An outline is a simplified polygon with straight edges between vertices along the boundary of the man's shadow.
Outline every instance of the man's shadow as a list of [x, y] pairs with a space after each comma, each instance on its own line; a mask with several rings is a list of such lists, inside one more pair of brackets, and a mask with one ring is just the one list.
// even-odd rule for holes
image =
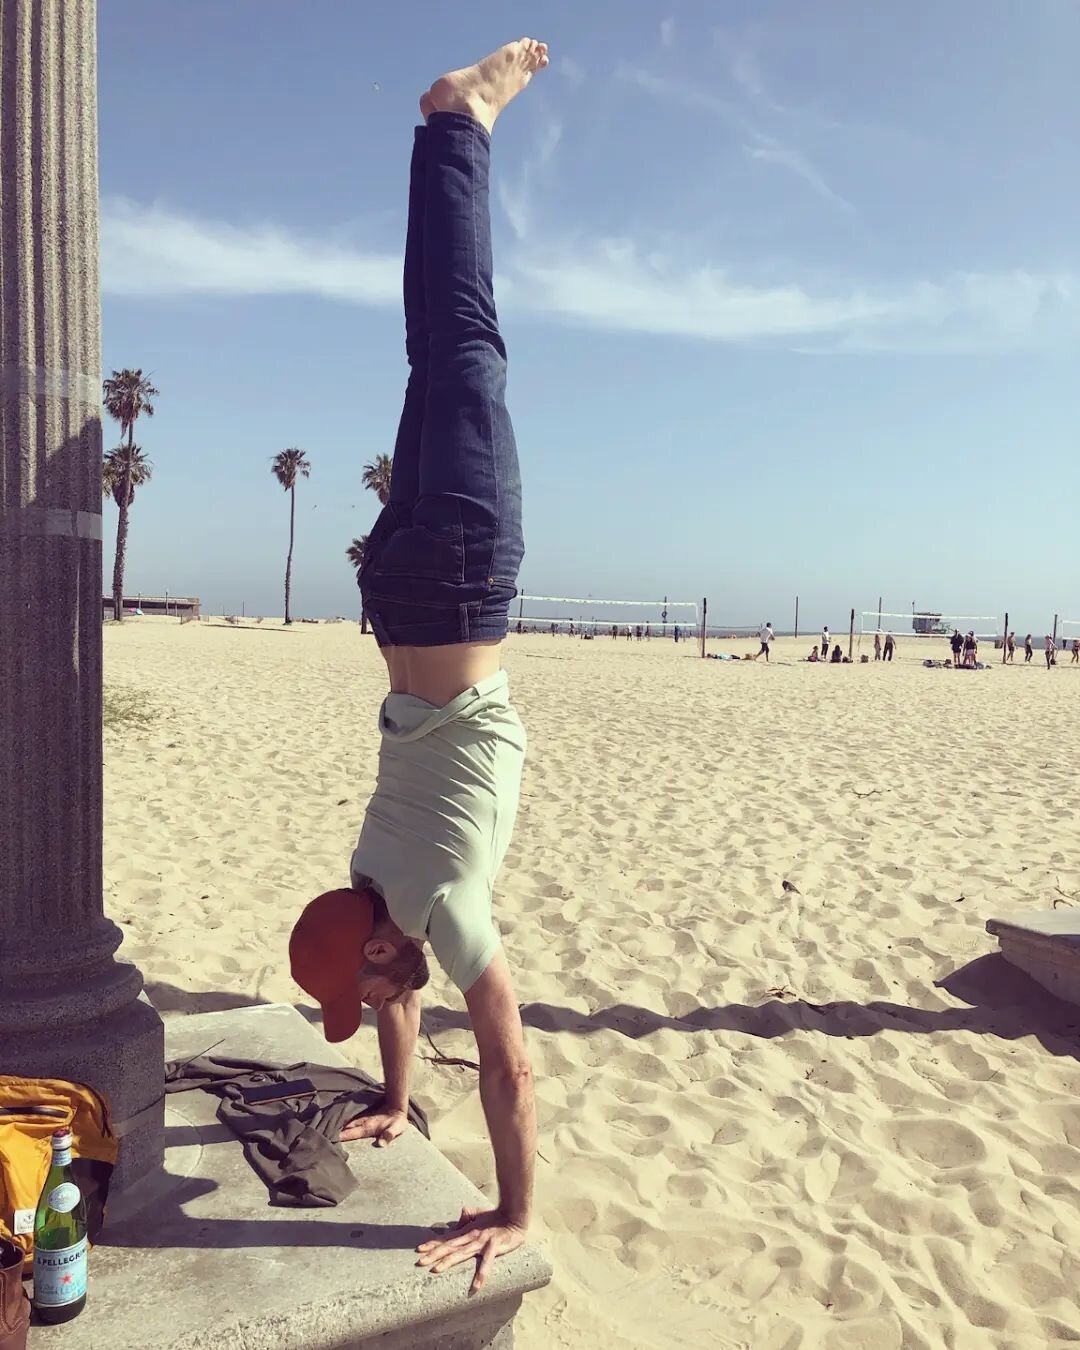
[[[879, 1000], [861, 1003], [842, 1000], [816, 1003], [797, 997], [774, 997], [758, 1005], [733, 1004], [695, 1008], [677, 1017], [626, 1004], [615, 1004], [588, 1014], [546, 1003], [531, 1003], [520, 1007], [524, 1025], [540, 1031], [587, 1035], [606, 1029], [636, 1040], [660, 1030], [734, 1032], [770, 1040], [806, 1030], [846, 1039], [872, 1036], [884, 1031], [918, 1035], [963, 1030], [1010, 1040], [1034, 1035], [1049, 1053], [1080, 1058], [1080, 1008], [1057, 999], [996, 952], [980, 957], [934, 984], [969, 1006], [959, 1008], [925, 1009]], [[471, 1027], [466, 1013], [443, 1007], [425, 1008], [425, 1022], [431, 1031]]]
[[[774, 997], [758, 1005], [731, 1004], [696, 1008], [676, 1017], [632, 1005], [614, 1004], [589, 1014], [547, 1003], [522, 1004], [520, 1011], [524, 1025], [540, 1031], [587, 1035], [606, 1029], [636, 1040], [663, 1028], [680, 1032], [731, 1031], [771, 1040], [803, 1030], [849, 1039], [890, 1031], [916, 1035], [963, 1030], [1011, 1041], [1033, 1035], [1049, 1053], [1080, 1058], [1080, 1007], [1059, 1000], [996, 952], [979, 957], [933, 984], [968, 1006], [931, 1010], [880, 1000], [859, 1003], [843, 1000], [816, 1003], [797, 997]], [[260, 998], [226, 993], [194, 994], [160, 983], [147, 985], [148, 995], [160, 1011], [208, 1011], [259, 1004]], [[436, 1005], [424, 1008], [424, 1027], [432, 1033], [452, 1029], [472, 1030], [467, 1012]], [[317, 1009], [297, 1003], [298, 1010], [314, 1025], [320, 1024]]]

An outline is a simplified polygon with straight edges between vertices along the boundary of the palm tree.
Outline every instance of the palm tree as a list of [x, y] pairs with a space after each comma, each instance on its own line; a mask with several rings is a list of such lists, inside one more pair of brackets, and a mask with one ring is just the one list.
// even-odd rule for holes
[[117, 505], [121, 506], [124, 480], [128, 482], [127, 507], [133, 503], [136, 487], [145, 484], [152, 476], [152, 465], [138, 445], [121, 445], [105, 454], [103, 465], [103, 495], [113, 497]]
[[114, 619], [123, 620], [123, 585], [126, 556], [129, 508], [133, 497], [131, 475], [136, 465], [133, 436], [135, 422], [140, 415], [153, 416], [154, 410], [153, 400], [159, 393], [141, 369], [116, 369], [103, 382], [103, 402], [106, 412], [120, 423], [122, 437], [127, 434], [126, 458], [120, 469], [120, 479], [116, 490], [110, 488], [118, 504], [119, 512], [113, 579]]
[[381, 505], [386, 505], [390, 498], [393, 456], [382, 454], [375, 457], [374, 462], [365, 465], [362, 474], [362, 482], [364, 487], [374, 491]]
[[295, 487], [299, 477], [309, 478], [310, 474], [310, 465], [304, 452], [297, 448], [287, 448], [276, 455], [272, 461], [272, 472], [284, 489], [290, 493], [290, 536], [285, 579], [285, 624], [291, 624], [291, 571], [294, 541], [295, 523]]
[[365, 534], [358, 538], [354, 538], [346, 553], [347, 558], [353, 565], [356, 571], [358, 581], [365, 557], [369, 536]]
[[[354, 567], [358, 586], [360, 582], [360, 574], [364, 561], [369, 540], [369, 536], [365, 534], [358, 538], [354, 538], [346, 553], [347, 558]], [[367, 616], [361, 598], [361, 632], [366, 634], [368, 630]]]

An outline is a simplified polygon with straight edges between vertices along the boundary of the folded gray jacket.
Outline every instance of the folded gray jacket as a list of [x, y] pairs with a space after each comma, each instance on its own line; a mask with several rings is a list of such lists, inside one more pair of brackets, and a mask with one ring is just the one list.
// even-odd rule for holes
[[[335, 1141], [342, 1128], [356, 1117], [381, 1107], [385, 1090], [361, 1070], [304, 1063], [287, 1065], [206, 1055], [166, 1064], [166, 1093], [203, 1089], [219, 1095], [218, 1119], [241, 1140], [247, 1160], [269, 1188], [271, 1205], [294, 1207], [332, 1207], [350, 1193], [356, 1185], [344, 1148]], [[315, 1097], [283, 1098], [271, 1102], [247, 1103], [242, 1100], [242, 1089], [307, 1078], [317, 1088]], [[430, 1137], [426, 1114], [410, 1100], [408, 1118], [425, 1137]]]

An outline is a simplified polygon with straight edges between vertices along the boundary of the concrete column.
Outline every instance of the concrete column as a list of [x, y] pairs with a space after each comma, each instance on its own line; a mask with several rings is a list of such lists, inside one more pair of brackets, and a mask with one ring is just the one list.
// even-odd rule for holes
[[95, 0], [0, 0], [0, 1072], [69, 1078], [89, 1084], [106, 1094], [123, 1137], [117, 1185], [124, 1185], [161, 1161], [163, 1150], [163, 1034], [159, 1016], [142, 1000], [140, 972], [114, 959], [122, 934], [102, 911], [102, 452], [98, 218]]

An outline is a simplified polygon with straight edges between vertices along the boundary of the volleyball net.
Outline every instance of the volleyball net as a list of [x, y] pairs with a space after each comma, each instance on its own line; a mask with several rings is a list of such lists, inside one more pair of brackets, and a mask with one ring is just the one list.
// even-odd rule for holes
[[598, 636], [626, 636], [627, 629], [635, 637], [639, 627], [643, 636], [674, 636], [675, 630], [688, 636], [699, 631], [699, 604], [695, 601], [608, 599], [523, 594], [518, 597], [518, 614], [510, 613], [511, 632], [520, 625], [522, 631], [560, 633], [588, 633]]
[[864, 637], [872, 638], [877, 633], [891, 633], [897, 639], [929, 639], [941, 641], [950, 637], [955, 630], [965, 634], [972, 631], [980, 641], [996, 641], [1001, 635], [1001, 616], [994, 616], [915, 611], [887, 612], [874, 609], [861, 612], [858, 633], [860, 640]]

